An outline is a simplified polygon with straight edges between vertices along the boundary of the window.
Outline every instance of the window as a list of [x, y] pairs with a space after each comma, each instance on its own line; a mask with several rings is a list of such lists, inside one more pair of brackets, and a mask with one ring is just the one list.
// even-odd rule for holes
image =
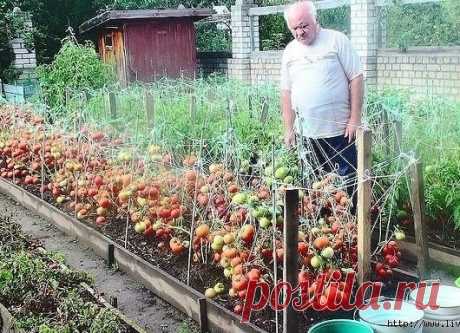
[[111, 32], [109, 32], [105, 34], [104, 39], [104, 43], [105, 49], [107, 49], [111, 50], [113, 46], [113, 33]]

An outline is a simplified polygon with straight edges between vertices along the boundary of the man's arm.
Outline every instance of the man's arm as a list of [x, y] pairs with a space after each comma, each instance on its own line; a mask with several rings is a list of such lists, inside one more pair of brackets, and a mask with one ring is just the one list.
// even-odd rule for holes
[[291, 94], [290, 90], [281, 90], [281, 108], [284, 127], [284, 141], [286, 146], [289, 147], [293, 146], [295, 143], [294, 127], [295, 115], [294, 111], [292, 110], [291, 99]]
[[349, 85], [350, 87], [350, 105], [351, 109], [350, 116], [345, 133], [345, 137], [348, 138], [349, 144], [355, 137], [357, 128], [361, 125], [361, 121], [363, 100], [363, 75], [359, 75], [352, 80]]

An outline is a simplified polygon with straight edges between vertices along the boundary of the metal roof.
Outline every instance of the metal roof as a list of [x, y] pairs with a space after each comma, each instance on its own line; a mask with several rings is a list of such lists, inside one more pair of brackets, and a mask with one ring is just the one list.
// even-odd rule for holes
[[79, 26], [80, 33], [84, 33], [113, 21], [144, 19], [173, 18], [186, 17], [190, 17], [195, 21], [208, 17], [215, 13], [215, 11], [211, 9], [192, 9], [183, 8], [179, 9], [160, 9], [138, 10], [114, 10], [106, 11], [90, 19]]

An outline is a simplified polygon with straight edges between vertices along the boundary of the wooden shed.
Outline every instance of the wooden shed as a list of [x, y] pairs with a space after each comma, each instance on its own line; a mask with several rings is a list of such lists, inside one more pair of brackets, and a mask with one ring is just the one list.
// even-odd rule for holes
[[150, 82], [160, 77], [176, 78], [182, 75], [193, 77], [197, 67], [196, 54], [196, 31], [193, 22], [213, 15], [213, 9], [165, 9], [163, 10], [115, 10], [107, 11], [81, 24], [79, 28], [81, 34], [91, 31], [96, 33], [99, 53], [104, 62], [111, 63], [115, 66], [118, 78], [122, 84], [134, 81]]

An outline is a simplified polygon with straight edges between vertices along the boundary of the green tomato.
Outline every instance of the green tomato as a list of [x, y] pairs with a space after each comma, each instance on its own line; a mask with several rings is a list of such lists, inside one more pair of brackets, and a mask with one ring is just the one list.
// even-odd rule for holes
[[134, 228], [137, 233], [142, 233], [144, 232], [146, 228], [146, 224], [143, 222], [139, 222], [135, 224]]
[[394, 235], [395, 235], [396, 240], [401, 241], [405, 239], [405, 235], [404, 231], [400, 230], [396, 230], [398, 231], [395, 231]]
[[275, 174], [275, 178], [281, 180], [282, 180], [287, 177], [289, 173], [289, 169], [286, 167], [281, 167], [277, 169], [276, 168]]
[[321, 252], [321, 256], [327, 259], [329, 259], [333, 257], [334, 253], [334, 251], [332, 247], [328, 247], [324, 248]]
[[208, 298], [212, 299], [216, 297], [217, 295], [216, 290], [215, 292], [214, 288], [209, 288], [207, 289], [206, 289], [205, 293], [205, 297]]
[[247, 201], [247, 194], [245, 193], [238, 193], [234, 195], [232, 199], [232, 203], [233, 203], [241, 205], [245, 204]]
[[319, 268], [323, 263], [323, 258], [322, 260], [321, 256], [315, 255], [316, 256], [312, 257], [310, 263], [313, 268]]
[[216, 284], [213, 289], [214, 289], [214, 291], [218, 294], [220, 294], [224, 292], [225, 291], [225, 287], [223, 283], [220, 282]]
[[267, 229], [271, 224], [271, 220], [266, 217], [261, 217], [259, 220], [259, 224], [262, 228]]
[[286, 176], [283, 180], [283, 183], [290, 184], [292, 184], [294, 180], [295, 179], [291, 176], [290, 175]]

